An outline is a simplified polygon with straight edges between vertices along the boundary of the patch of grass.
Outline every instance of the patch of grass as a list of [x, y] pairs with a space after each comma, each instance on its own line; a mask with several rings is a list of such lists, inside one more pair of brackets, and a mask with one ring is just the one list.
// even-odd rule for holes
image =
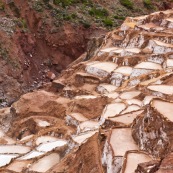
[[55, 5], [60, 5], [65, 8], [65, 7], [70, 5], [76, 2], [75, 0], [55, 0], [53, 1]]
[[49, 0], [43, 0], [44, 3], [47, 4], [49, 3]]
[[71, 17], [73, 19], [77, 18], [77, 16], [74, 12], [73, 14], [72, 12]]
[[5, 62], [15, 68], [18, 68], [19, 70], [20, 66], [19, 61], [18, 63], [16, 59], [18, 58], [11, 59], [9, 53], [9, 52], [5, 47], [4, 49], [1, 43], [0, 46], [0, 57], [5, 61], [7, 61]]
[[17, 60], [16, 61], [17, 58], [13, 59], [11, 59], [10, 58], [9, 63], [13, 68], [20, 69], [21, 67], [21, 66]]
[[60, 27], [58, 26], [62, 25], [63, 22], [68, 21], [75, 23], [81, 23], [80, 20], [81, 18], [77, 15], [79, 14], [73, 13], [75, 12], [70, 11], [67, 9], [57, 8], [53, 8], [55, 9], [51, 10], [51, 15], [54, 19], [54, 22], [55, 26]]
[[52, 15], [58, 20], [61, 21], [66, 20], [64, 21], [69, 21], [74, 19], [78, 16], [74, 13], [69, 13], [69, 12], [65, 10], [61, 10], [55, 9], [52, 11]]
[[16, 17], [20, 17], [20, 11], [17, 6], [16, 6], [14, 2], [10, 2], [9, 5], [9, 6], [14, 13]]
[[25, 29], [27, 29], [27, 24], [26, 20], [22, 18], [18, 18], [18, 20], [16, 20], [16, 22], [20, 28]]
[[145, 7], [149, 9], [153, 9], [153, 6], [151, 0], [143, 0], [143, 3]]
[[129, 9], [133, 9], [133, 3], [129, 0], [120, 0], [120, 3], [124, 6]]
[[64, 14], [63, 16], [63, 20], [70, 21], [72, 19], [71, 16], [72, 15]]
[[5, 100], [4, 98], [0, 98], [0, 104], [6, 101]]
[[1, 47], [0, 48], [0, 56], [1, 56], [3, 60], [7, 61], [9, 58], [9, 52], [5, 49]]
[[78, 3], [82, 3], [86, 5], [92, 2], [90, 1], [92, 0], [53, 0], [53, 2], [55, 5], [59, 5], [63, 7], [64, 8], [71, 5]]

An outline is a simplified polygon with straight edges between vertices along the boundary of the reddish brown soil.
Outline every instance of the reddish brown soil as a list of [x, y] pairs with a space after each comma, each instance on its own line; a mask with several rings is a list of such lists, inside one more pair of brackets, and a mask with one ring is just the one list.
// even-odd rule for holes
[[[25, 90], [31, 88], [44, 84], [42, 83], [50, 80], [46, 77], [49, 77], [49, 71], [57, 75], [86, 50], [87, 43], [90, 37], [99, 35], [105, 33], [106, 29], [92, 27], [88, 29], [85, 28], [81, 25], [70, 24], [68, 21], [61, 26], [55, 29], [52, 25], [53, 20], [48, 20], [44, 26], [43, 21], [43, 16], [28, 6], [28, 1], [15, 0], [15, 5], [20, 11], [20, 18], [25, 19], [27, 27], [27, 31], [26, 31], [18, 26], [16, 26], [14, 33], [10, 36], [5, 32], [0, 30], [1, 43], [3, 44], [3, 48], [8, 50], [9, 55], [9, 59], [5, 60], [5, 61], [0, 58], [0, 67], [2, 64], [0, 79], [1, 86], [0, 87], [2, 91], [0, 98], [1, 100], [5, 100], [9, 103], [14, 101], [21, 93], [27, 91]], [[14, 19], [14, 13], [7, 4], [5, 7], [6, 11], [0, 13], [0, 16], [5, 16], [8, 11], [10, 18]], [[15, 69], [14, 62], [17, 64]], [[13, 94], [11, 91], [13, 85]], [[8, 62], [11, 61], [12, 63]]]
[[105, 98], [98, 98], [94, 99], [90, 99], [89, 101], [84, 99], [78, 100], [73, 103], [73, 109], [70, 111], [74, 112], [78, 112], [84, 115], [89, 119], [91, 119], [98, 118], [101, 114], [103, 109], [106, 105], [107, 103], [107, 99]]

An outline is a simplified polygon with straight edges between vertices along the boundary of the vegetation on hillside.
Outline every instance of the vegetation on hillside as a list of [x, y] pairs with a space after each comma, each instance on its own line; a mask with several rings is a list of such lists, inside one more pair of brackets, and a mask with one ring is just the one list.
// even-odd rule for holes
[[122, 22], [127, 16], [134, 16], [140, 14], [140, 15], [147, 14], [147, 10], [152, 10], [153, 6], [150, 0], [145, 0], [141, 1], [141, 4], [143, 4], [144, 8], [140, 8], [135, 4], [133, 0], [117, 0], [116, 4], [112, 3], [110, 4], [107, 2], [103, 3], [102, 1], [97, 3], [95, 1], [89, 0], [52, 0], [54, 1], [46, 0], [39, 0], [37, 1], [33, 1], [32, 4], [32, 8], [37, 11], [41, 13], [45, 10], [49, 10], [51, 15], [54, 19], [54, 23], [57, 27], [62, 25], [62, 22], [66, 21], [71, 22], [78, 24], [83, 24], [83, 26], [87, 28], [91, 26], [93, 24], [100, 27], [107, 27], [109, 30], [110, 28], [119, 26]]
[[[30, 8], [34, 9], [37, 13], [42, 13], [44, 17], [43, 17], [46, 22], [46, 18], [52, 18], [54, 22], [55, 27], [62, 26], [63, 22], [70, 22], [77, 25], [81, 23], [84, 27], [88, 28], [92, 25], [99, 27], [106, 27], [107, 29], [111, 29], [119, 26], [127, 16], [134, 16], [148, 14], [158, 9], [153, 3], [153, 1], [149, 0], [142, 0], [137, 3], [133, 0], [115, 0], [113, 4], [112, 1], [104, 1], [100, 0], [96, 1], [92, 0], [39, 0], [35, 1], [33, 0], [28, 1]], [[9, 6], [14, 13], [17, 18], [21, 19], [20, 13], [20, 9], [16, 6], [14, 2], [10, 2]], [[0, 11], [4, 10], [4, 4], [2, 0], [0, 0]], [[159, 3], [161, 1], [155, 0]]]

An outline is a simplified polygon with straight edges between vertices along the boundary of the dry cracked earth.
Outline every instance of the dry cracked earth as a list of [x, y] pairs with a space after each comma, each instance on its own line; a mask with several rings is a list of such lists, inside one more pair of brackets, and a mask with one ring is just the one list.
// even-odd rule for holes
[[101, 173], [105, 172], [110, 173], [173, 173], [173, 76], [173, 9], [168, 11], [158, 12], [148, 15], [134, 18], [128, 17], [119, 29], [112, 31], [107, 34], [101, 47], [97, 49], [89, 60], [78, 59], [54, 81], [43, 89], [33, 91], [20, 97], [20, 99], [7, 108], [0, 109], [0, 172], [5, 173], [44, 173]]

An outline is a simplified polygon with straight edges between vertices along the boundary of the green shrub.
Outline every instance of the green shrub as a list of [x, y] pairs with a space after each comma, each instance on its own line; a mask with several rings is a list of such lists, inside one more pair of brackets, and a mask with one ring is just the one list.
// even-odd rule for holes
[[43, 3], [40, 1], [35, 1], [33, 5], [33, 9], [39, 12], [43, 12]]
[[5, 6], [4, 8], [4, 3], [0, 0], [0, 10], [4, 10]]
[[26, 29], [27, 27], [27, 23], [25, 19], [20, 19], [22, 26], [23, 29]]
[[108, 11], [105, 9], [101, 7], [94, 7], [90, 9], [89, 12], [90, 15], [93, 16], [102, 18], [103, 17], [108, 16]]
[[133, 9], [133, 3], [129, 0], [120, 0], [120, 3], [127, 8], [132, 9]]
[[103, 22], [105, 26], [112, 27], [113, 26], [113, 22], [112, 19], [108, 18], [105, 18], [103, 21]]
[[123, 16], [119, 16], [115, 15], [114, 18], [117, 19], [121, 20], [125, 20], [125, 17]]
[[80, 20], [79, 22], [86, 28], [90, 28], [91, 24], [89, 22], [84, 20]]

